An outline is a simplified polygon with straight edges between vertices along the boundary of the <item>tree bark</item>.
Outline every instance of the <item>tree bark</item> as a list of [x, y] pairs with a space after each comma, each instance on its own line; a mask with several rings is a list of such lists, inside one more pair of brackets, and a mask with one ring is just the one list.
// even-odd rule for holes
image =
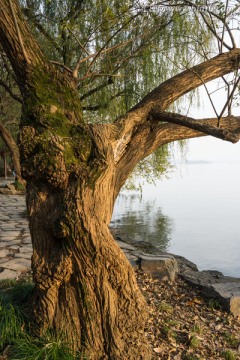
[[11, 157], [13, 164], [14, 169], [16, 173], [19, 182], [24, 183], [24, 181], [22, 178], [21, 172], [20, 159], [19, 150], [17, 145], [11, 134], [4, 126], [0, 121], [0, 135], [5, 143], [7, 147]]

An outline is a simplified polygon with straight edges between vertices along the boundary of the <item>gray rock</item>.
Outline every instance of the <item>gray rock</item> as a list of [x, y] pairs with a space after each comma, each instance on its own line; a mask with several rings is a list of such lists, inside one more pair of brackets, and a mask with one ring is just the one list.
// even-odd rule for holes
[[174, 257], [173, 257], [169, 255], [156, 255], [146, 254], [138, 253], [140, 254], [135, 253], [136, 256], [138, 256], [138, 259], [136, 263], [136, 268], [138, 265], [138, 269], [150, 274], [155, 278], [165, 281], [167, 280], [174, 281], [175, 277], [178, 272], [178, 267], [177, 262]]
[[193, 271], [189, 268], [184, 272], [180, 275], [188, 282], [192, 285], [197, 286], [201, 291], [205, 297], [212, 298], [216, 299], [222, 306], [225, 310], [230, 312], [234, 316], [236, 317], [240, 315], [240, 279], [226, 276], [224, 276], [221, 272], [209, 270], [205, 271]]
[[133, 246], [122, 241], [118, 240], [117, 241], [117, 242], [121, 249], [126, 250], [131, 250], [133, 251], [137, 249]]

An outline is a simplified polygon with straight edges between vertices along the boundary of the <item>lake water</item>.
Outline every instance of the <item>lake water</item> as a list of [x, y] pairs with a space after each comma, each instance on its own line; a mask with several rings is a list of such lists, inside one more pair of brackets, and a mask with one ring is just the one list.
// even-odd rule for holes
[[240, 277], [240, 166], [240, 162], [217, 162], [205, 163], [194, 162], [176, 165], [174, 171], [170, 173], [169, 178], [157, 181], [155, 185], [144, 184], [142, 194], [132, 191], [121, 192], [116, 203], [111, 224], [115, 227], [119, 227], [134, 240], [148, 241], [163, 250], [183, 256], [197, 264], [199, 270], [208, 269], [220, 270], [225, 275]]

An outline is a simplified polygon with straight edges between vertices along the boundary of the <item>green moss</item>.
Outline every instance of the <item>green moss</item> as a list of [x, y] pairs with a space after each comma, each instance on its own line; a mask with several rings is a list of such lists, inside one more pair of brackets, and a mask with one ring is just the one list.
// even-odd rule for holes
[[90, 181], [94, 184], [96, 179], [101, 175], [102, 171], [105, 167], [105, 161], [96, 161], [96, 155], [93, 150], [94, 146], [91, 134], [89, 130], [88, 125], [84, 125], [82, 121], [82, 112], [77, 90], [73, 87], [68, 79], [61, 73], [47, 71], [47, 69], [41, 68], [37, 68], [31, 73], [28, 80], [28, 95], [25, 100], [24, 115], [22, 118], [22, 130], [21, 149], [22, 159], [28, 162], [26, 167], [30, 176], [41, 178], [50, 183], [55, 187], [58, 187], [60, 183], [67, 185], [67, 179], [70, 173], [75, 172], [84, 176], [84, 173], [90, 172], [93, 177]]
[[41, 125], [49, 125], [65, 134], [68, 129], [67, 125], [71, 122], [71, 118], [78, 119], [78, 122], [82, 122], [82, 110], [77, 90], [74, 89], [70, 83], [70, 80], [61, 73], [54, 72], [49, 68], [39, 67], [34, 69], [31, 73], [28, 80], [28, 92], [24, 102], [25, 104], [24, 111], [24, 115], [22, 119], [22, 125], [27, 125], [31, 124], [36, 126]]

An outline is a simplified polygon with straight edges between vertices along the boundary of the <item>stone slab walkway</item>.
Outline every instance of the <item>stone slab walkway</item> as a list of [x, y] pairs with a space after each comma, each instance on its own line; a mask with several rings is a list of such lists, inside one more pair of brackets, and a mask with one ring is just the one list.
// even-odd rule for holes
[[4, 195], [0, 194], [0, 280], [8, 278], [8, 279], [19, 278], [22, 273], [30, 271], [31, 265], [32, 246], [26, 214], [25, 195]]

